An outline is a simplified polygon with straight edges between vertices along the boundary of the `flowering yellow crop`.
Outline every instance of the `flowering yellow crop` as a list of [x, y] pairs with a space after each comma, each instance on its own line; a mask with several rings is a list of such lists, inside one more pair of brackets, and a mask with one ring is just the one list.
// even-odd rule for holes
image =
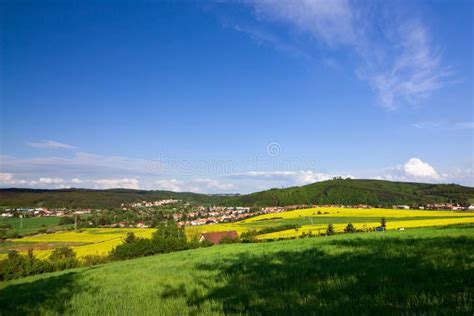
[[[401, 210], [376, 208], [368, 209], [338, 208], [326, 207], [328, 208], [314, 208], [297, 210], [278, 213], [265, 214], [242, 221], [241, 223], [248, 223], [277, 218], [287, 219], [310, 216], [325, 217], [433, 217], [437, 216], [450, 217], [463, 217], [474, 216], [474, 213], [461, 212], [445, 211], [413, 210]], [[321, 211], [321, 215], [317, 213]]]
[[[324, 208], [314, 208], [267, 214], [258, 216], [241, 221], [232, 223], [207, 225], [194, 227], [187, 227], [186, 229], [188, 236], [194, 235], [205, 232], [234, 230], [240, 233], [253, 229], [259, 230], [265, 227], [271, 227], [273, 222], [277, 225], [286, 224], [284, 220], [297, 220], [302, 219], [298, 223], [303, 225], [297, 232], [294, 229], [261, 235], [259, 238], [286, 238], [299, 236], [303, 232], [308, 233], [311, 229], [313, 234], [325, 231], [327, 224], [331, 223], [335, 220], [334, 227], [336, 231], [342, 231], [346, 227], [347, 223], [352, 222], [357, 229], [379, 226], [379, 222], [371, 222], [376, 218], [390, 218], [388, 228], [390, 230], [393, 224], [397, 227], [416, 227], [446, 225], [450, 223], [458, 223], [469, 222], [469, 219], [474, 219], [474, 213], [446, 211], [414, 210], [403, 210], [376, 208], [368, 209], [339, 208], [326, 207]], [[313, 225], [304, 225], [313, 221], [320, 222]], [[408, 221], [408, 218], [413, 219]]]
[[[26, 242], [31, 243], [32, 248], [42, 248], [46, 245], [48, 249], [56, 245], [67, 245], [71, 246], [79, 258], [89, 255], [105, 255], [116, 246], [122, 243], [128, 232], [133, 232], [137, 237], [150, 238], [155, 229], [123, 228], [93, 228], [77, 231], [59, 232], [51, 234], [45, 234], [27, 237], [20, 239], [10, 240], [14, 243], [22, 244]], [[39, 258], [46, 258], [53, 251], [49, 249], [47, 250], [35, 250], [34, 253]], [[3, 259], [8, 254], [0, 254], [0, 259]]]
[[207, 232], [233, 231], [237, 231], [239, 234], [243, 232], [248, 231], [247, 227], [240, 224], [242, 222], [237, 222], [235, 223], [215, 224], [199, 226], [190, 226], [186, 227], [186, 232], [187, 236], [191, 238]]
[[[457, 218], [426, 219], [424, 220], [409, 220], [403, 221], [387, 222], [386, 227], [387, 230], [395, 230], [401, 228], [414, 228], [436, 226], [442, 226], [455, 224], [474, 223], [474, 217]], [[277, 232], [257, 236], [260, 239], [267, 239], [290, 238], [298, 237], [304, 233], [310, 233], [317, 235], [320, 233], [325, 234], [328, 225], [305, 225], [296, 230], [293, 229]], [[356, 229], [364, 229], [373, 228], [380, 226], [380, 222], [371, 222], [367, 223], [357, 223], [353, 224]], [[343, 232], [347, 224], [335, 224], [333, 225], [335, 232]]]

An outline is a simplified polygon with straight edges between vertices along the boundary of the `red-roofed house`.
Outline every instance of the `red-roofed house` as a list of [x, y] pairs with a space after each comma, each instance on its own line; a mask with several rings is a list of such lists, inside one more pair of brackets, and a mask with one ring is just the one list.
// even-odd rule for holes
[[200, 242], [202, 242], [206, 240], [214, 244], [219, 244], [219, 243], [223, 238], [236, 239], [239, 237], [237, 232], [235, 231], [224, 231], [222, 232], [214, 232], [204, 233], [201, 235]]

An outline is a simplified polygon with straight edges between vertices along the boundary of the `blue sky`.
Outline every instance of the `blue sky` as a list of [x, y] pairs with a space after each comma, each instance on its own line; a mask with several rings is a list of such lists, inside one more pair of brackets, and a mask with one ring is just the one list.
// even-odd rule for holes
[[171, 2], [109, 1], [5, 1], [1, 3], [1, 91], [0, 186], [47, 188], [72, 187], [104, 188], [119, 187], [205, 192], [249, 192], [275, 187], [301, 185], [338, 176], [426, 182], [453, 182], [473, 186], [473, 1], [296, 1]]

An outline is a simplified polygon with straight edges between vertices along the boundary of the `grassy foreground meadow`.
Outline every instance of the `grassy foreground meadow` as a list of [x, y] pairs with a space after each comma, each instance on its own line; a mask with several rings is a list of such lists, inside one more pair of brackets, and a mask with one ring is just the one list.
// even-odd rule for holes
[[181, 315], [264, 314], [268, 315], [335, 314], [461, 314], [472, 315], [474, 308], [474, 224], [373, 233], [350, 234], [264, 243], [222, 245], [167, 254], [24, 278], [0, 284], [0, 315], [42, 314], [47, 315], [69, 314], [74, 315]]

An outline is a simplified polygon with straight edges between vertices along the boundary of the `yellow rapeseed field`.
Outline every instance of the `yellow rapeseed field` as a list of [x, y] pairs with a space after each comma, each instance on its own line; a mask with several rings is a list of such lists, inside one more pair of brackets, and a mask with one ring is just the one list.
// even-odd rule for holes
[[[74, 250], [79, 258], [89, 255], [106, 255], [113, 248], [117, 245], [121, 244], [123, 240], [128, 232], [134, 232], [137, 237], [150, 238], [155, 229], [123, 228], [94, 228], [90, 229], [82, 229], [78, 231], [59, 232], [51, 234], [44, 234], [11, 240], [11, 242], [16, 243], [23, 246], [27, 242], [34, 250], [35, 255], [39, 258], [45, 258], [51, 253], [52, 249], [42, 250], [35, 250], [43, 248], [53, 248], [54, 244], [61, 245], [70, 245]], [[4, 258], [7, 254], [0, 254], [0, 259]], [[23, 250], [22, 254], [28, 250]]]
[[[355, 228], [360, 229], [371, 228], [379, 226], [380, 222], [372, 222], [369, 218], [390, 218], [387, 224], [387, 229], [396, 229], [400, 227], [408, 228], [414, 227], [438, 226], [461, 223], [470, 223], [474, 222], [474, 213], [446, 211], [416, 210], [402, 210], [377, 208], [365, 209], [360, 209], [333, 207], [327, 207], [323, 208], [314, 208], [267, 214], [254, 217], [239, 222], [220, 224], [215, 224], [193, 227], [187, 227], [188, 236], [206, 232], [234, 230], [240, 233], [253, 229], [259, 230], [264, 227], [269, 227], [273, 221], [307, 219], [313, 218], [323, 222], [323, 224], [303, 225], [297, 231], [293, 229], [261, 235], [257, 238], [265, 239], [282, 238], [290, 238], [300, 236], [303, 232], [316, 234], [325, 232], [327, 225], [335, 219], [339, 222], [344, 221], [344, 223], [333, 223], [336, 232], [342, 232], [348, 223], [352, 222]], [[367, 218], [367, 220], [361, 220], [361, 218]], [[410, 220], [405, 220], [408, 218], [414, 218]], [[347, 217], [347, 221], [343, 220]]]
[[[287, 219], [310, 216], [327, 217], [404, 217], [430, 217], [434, 216], [451, 217], [461, 217], [474, 216], [474, 213], [446, 211], [414, 210], [407, 210], [385, 209], [380, 208], [362, 209], [326, 207], [328, 208], [313, 208], [290, 211], [278, 213], [265, 214], [242, 221], [241, 223], [249, 223], [269, 219], [278, 218]], [[321, 215], [317, 213], [321, 211]]]
[[[412, 220], [387, 222], [386, 227], [387, 230], [393, 230], [401, 228], [414, 228], [436, 226], [442, 226], [455, 224], [474, 223], [474, 217], [470, 217], [439, 219]], [[260, 239], [296, 238], [304, 233], [311, 233], [316, 235], [320, 233], [325, 233], [328, 225], [323, 225], [304, 225], [296, 230], [294, 229], [287, 230], [271, 233], [257, 236]], [[380, 226], [380, 222], [370, 222], [368, 223], [357, 223], [352, 225], [357, 229], [366, 229]], [[343, 232], [347, 224], [335, 224], [333, 225], [335, 232]]]

